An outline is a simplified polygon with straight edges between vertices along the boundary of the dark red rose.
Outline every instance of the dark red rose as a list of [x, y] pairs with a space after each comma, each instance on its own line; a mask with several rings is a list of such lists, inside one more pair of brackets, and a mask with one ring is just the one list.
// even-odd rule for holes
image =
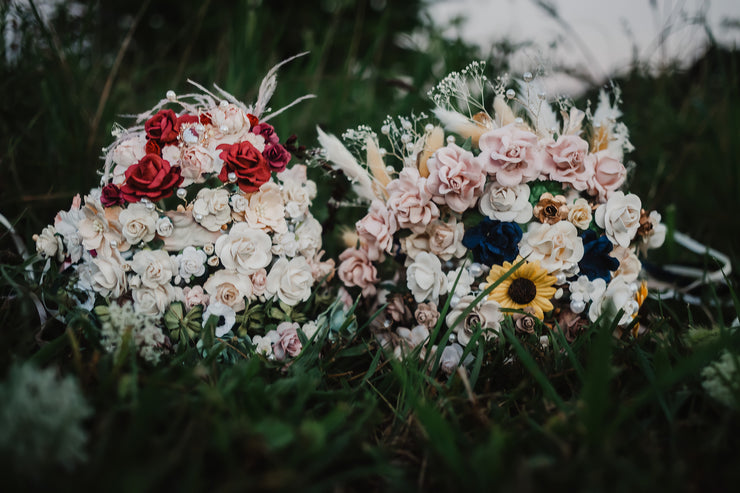
[[184, 124], [194, 124], [199, 123], [199, 118], [197, 115], [185, 114], [180, 116], [179, 116], [177, 120], [180, 127]]
[[250, 128], [256, 126], [259, 122], [259, 121], [258, 117], [252, 114], [247, 114], [247, 118], [250, 123]]
[[178, 137], [180, 126], [175, 112], [171, 110], [161, 110], [151, 118], [145, 122], [145, 129], [148, 139], [156, 141], [162, 146], [176, 142]]
[[279, 144], [274, 144], [266, 147], [262, 154], [268, 162], [271, 169], [276, 172], [282, 172], [286, 167], [291, 158], [291, 155], [286, 148]]
[[102, 188], [100, 200], [102, 205], [105, 207], [111, 207], [121, 205], [123, 205], [125, 202], [120, 189], [117, 185], [111, 183], [106, 185]]
[[219, 175], [219, 179], [223, 182], [228, 182], [228, 174], [232, 172], [236, 174], [236, 181], [240, 189], [247, 193], [255, 192], [265, 183], [270, 179], [271, 175], [270, 168], [267, 161], [263, 156], [251, 143], [245, 141], [234, 144], [221, 144], [216, 149], [221, 150], [220, 157], [224, 162], [224, 165]]
[[155, 141], [153, 140], [148, 140], [145, 146], [145, 152], [148, 154], [155, 154], [161, 156], [161, 148], [159, 144]]
[[183, 180], [180, 167], [172, 167], [169, 162], [154, 154], [147, 154], [137, 163], [128, 168], [125, 173], [125, 182], [120, 188], [123, 198], [128, 202], [137, 202], [144, 198], [154, 202], [172, 195], [174, 188], [180, 185]]
[[271, 125], [266, 123], [262, 123], [254, 126], [249, 130], [254, 134], [261, 135], [265, 140], [266, 145], [276, 144], [279, 142], [279, 138], [275, 132], [274, 127]]

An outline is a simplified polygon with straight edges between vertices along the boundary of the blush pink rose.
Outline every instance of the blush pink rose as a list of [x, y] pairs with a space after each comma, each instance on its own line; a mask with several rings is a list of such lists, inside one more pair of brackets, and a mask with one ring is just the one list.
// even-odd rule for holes
[[417, 169], [407, 167], [399, 173], [398, 178], [390, 182], [385, 189], [389, 195], [387, 203], [388, 207], [395, 215], [399, 228], [408, 228], [418, 233], [423, 233], [427, 225], [440, 216], [440, 212], [437, 206], [432, 200], [432, 196], [426, 189], [426, 178], [422, 178]]
[[188, 310], [192, 309], [194, 306], [199, 305], [207, 306], [209, 303], [209, 295], [205, 293], [203, 287], [199, 285], [195, 285], [197, 286], [183, 288], [183, 293], [185, 305]]
[[573, 135], [565, 135], [559, 137], [557, 141], [552, 141], [545, 146], [547, 157], [544, 161], [543, 172], [547, 174], [551, 180], [569, 184], [575, 189], [581, 191], [586, 190], [588, 180], [593, 174], [593, 160], [586, 159], [588, 151], [588, 143], [580, 137]]
[[600, 202], [605, 202], [610, 196], [615, 191], [624, 183], [626, 175], [626, 169], [622, 163], [608, 155], [606, 151], [600, 151], [596, 153], [588, 155], [586, 159], [591, 162], [594, 170], [593, 174], [588, 181], [588, 193], [592, 195], [598, 195]]
[[297, 356], [302, 351], [302, 344], [297, 333], [299, 326], [299, 324], [295, 322], [281, 322], [276, 329], [279, 338], [272, 346], [273, 352], [276, 360], [283, 361], [286, 357], [286, 355], [293, 357]]
[[375, 284], [379, 282], [376, 269], [369, 259], [366, 251], [362, 249], [348, 248], [339, 255], [340, 264], [337, 272], [340, 279], [347, 287], [356, 286], [362, 288], [362, 296], [371, 296], [375, 294], [376, 290]]
[[480, 136], [479, 145], [481, 152], [477, 159], [488, 174], [494, 175], [499, 184], [506, 187], [511, 187], [537, 179], [543, 167], [543, 152], [539, 149], [537, 136], [531, 132], [518, 128], [514, 123], [488, 132]]
[[378, 200], [373, 200], [370, 208], [368, 214], [356, 223], [356, 230], [363, 244], [366, 245], [368, 257], [371, 261], [375, 261], [380, 260], [384, 252], [390, 253], [393, 243], [393, 235], [398, 229], [395, 216], [390, 212], [382, 201]]
[[263, 295], [266, 291], [267, 279], [267, 273], [266, 269], [262, 268], [250, 275], [250, 277], [253, 287], [253, 292], [254, 296], [259, 296]]
[[475, 158], [473, 154], [454, 144], [450, 144], [437, 150], [427, 163], [429, 174], [426, 184], [426, 190], [431, 193], [435, 202], [449, 206], [453, 211], [461, 213], [475, 205], [477, 198], [481, 195], [485, 181], [485, 176], [482, 163]]

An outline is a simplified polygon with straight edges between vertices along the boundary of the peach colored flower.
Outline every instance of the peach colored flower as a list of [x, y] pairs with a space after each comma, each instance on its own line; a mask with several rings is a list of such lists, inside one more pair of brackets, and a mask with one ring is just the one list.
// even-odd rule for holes
[[585, 140], [575, 135], [564, 135], [544, 146], [548, 156], [544, 161], [543, 171], [550, 179], [560, 182], [569, 184], [577, 190], [582, 191], [587, 188], [587, 181], [593, 176], [593, 160], [587, 160], [588, 144]]
[[252, 229], [245, 223], [237, 223], [231, 229], [228, 235], [223, 235], [216, 240], [215, 251], [225, 268], [248, 276], [260, 269], [268, 266], [272, 260], [272, 241], [267, 233], [259, 229]]
[[569, 209], [567, 219], [578, 228], [584, 230], [588, 228], [592, 220], [592, 212], [591, 207], [587, 200], [583, 198], [578, 198]]
[[253, 228], [279, 233], [283, 233], [287, 232], [287, 224], [284, 216], [285, 212], [283, 201], [279, 187], [275, 182], [268, 182], [263, 184], [257, 192], [251, 195], [249, 199], [249, 207], [245, 210], [244, 214], [246, 222]]
[[339, 257], [340, 263], [338, 270], [338, 275], [341, 281], [348, 287], [357, 286], [361, 288], [363, 297], [373, 296], [376, 292], [375, 284], [379, 282], [376, 269], [369, 259], [366, 251], [362, 249], [348, 248], [341, 253]]
[[225, 270], [218, 270], [208, 278], [203, 287], [210, 296], [210, 303], [218, 302], [230, 307], [236, 312], [243, 311], [246, 305], [245, 298], [251, 298], [253, 295], [253, 287], [249, 277], [238, 273]]
[[446, 223], [439, 220], [433, 222], [427, 227], [427, 231], [429, 239], [429, 251], [445, 261], [452, 259], [453, 257], [458, 258], [462, 257], [468, 250], [462, 245], [462, 241], [464, 234], [464, 226], [462, 222], [458, 223], [454, 216], [450, 221]]
[[199, 285], [195, 285], [197, 286], [183, 288], [184, 304], [185, 302], [186, 309], [190, 310], [197, 305], [207, 306], [209, 302], [209, 295], [205, 293], [203, 287]]
[[594, 170], [594, 173], [588, 181], [588, 193], [591, 195], [597, 195], [601, 202], [605, 202], [611, 195], [615, 191], [623, 184], [626, 176], [626, 170], [623, 164], [609, 155], [606, 151], [600, 151], [596, 153], [588, 155], [586, 160], [591, 162]]
[[539, 261], [541, 266], [550, 273], [560, 272], [573, 273], [577, 268], [577, 264], [584, 255], [584, 246], [575, 226], [568, 221], [561, 221], [552, 225], [545, 223], [530, 223], [528, 230], [523, 236], [519, 244], [519, 254], [524, 257], [528, 257], [529, 261]]
[[426, 189], [426, 178], [422, 178], [416, 168], [405, 167], [399, 174], [398, 178], [388, 183], [386, 190], [389, 195], [387, 203], [388, 208], [394, 213], [399, 228], [408, 228], [416, 232], [423, 232], [428, 224], [439, 217], [440, 213], [438, 207], [432, 200], [432, 196]]
[[476, 159], [472, 153], [454, 144], [450, 144], [437, 150], [427, 162], [429, 174], [426, 184], [426, 190], [433, 195], [433, 200], [439, 204], [445, 204], [454, 211], [461, 213], [475, 205], [477, 198], [481, 195], [485, 181], [482, 163]]
[[537, 179], [542, 169], [544, 157], [538, 146], [538, 139], [534, 133], [518, 128], [515, 124], [510, 124], [503, 127], [487, 132], [480, 137], [479, 142], [480, 154], [477, 158], [481, 163], [485, 172], [496, 177], [497, 182], [503, 186], [511, 187]]
[[371, 204], [368, 214], [356, 223], [356, 229], [362, 244], [366, 246], [369, 260], [376, 261], [382, 259], [384, 252], [390, 253], [393, 243], [393, 234], [397, 231], [398, 227], [394, 214], [389, 211], [385, 204], [381, 201], [376, 199]]
[[437, 305], [434, 303], [419, 303], [414, 313], [417, 324], [426, 326], [428, 329], [432, 329], [436, 324], [440, 315], [437, 309]]
[[214, 166], [216, 159], [213, 152], [203, 146], [197, 145], [185, 147], [182, 151], [180, 159], [181, 173], [184, 179], [181, 186], [186, 186], [195, 183], [200, 183], [204, 181], [203, 174], [213, 173], [215, 170]]
[[267, 273], [266, 269], [262, 268], [256, 271], [250, 275], [250, 279], [252, 283], [253, 289], [253, 294], [258, 297], [264, 295], [266, 291], [267, 277]]

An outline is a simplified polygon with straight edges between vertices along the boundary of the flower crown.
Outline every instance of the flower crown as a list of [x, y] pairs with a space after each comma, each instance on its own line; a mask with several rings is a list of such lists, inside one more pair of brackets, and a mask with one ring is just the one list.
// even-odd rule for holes
[[[429, 345], [430, 331], [444, 325], [451, 336], [443, 351], [443, 368], [453, 371], [471, 338], [495, 339], [506, 315], [519, 331], [533, 333], [538, 320], [560, 328], [571, 342], [587, 323], [620, 312], [619, 326], [630, 325], [646, 296], [646, 284], [639, 281], [641, 266], [638, 254], [662, 244], [666, 232], [659, 213], [643, 211], [639, 197], [622, 191], [627, 173], [623, 156], [632, 149], [618, 106], [619, 92], [601, 92], [595, 111], [581, 111], [565, 100], [550, 101], [529, 72], [511, 89], [507, 76], [489, 80], [484, 74], [485, 64], [476, 61], [459, 73], [448, 74], [429, 94], [436, 106], [433, 119], [424, 114], [386, 119], [380, 130], [389, 147], [382, 147], [378, 135], [365, 125], [343, 134], [346, 147], [336, 138], [319, 131], [325, 157], [351, 178], [357, 195], [369, 210], [347, 237], [348, 248], [339, 256], [338, 275], [346, 287], [388, 304], [377, 328], [380, 338], [401, 355], [418, 346]], [[439, 320], [442, 307], [447, 308], [444, 324]]]
[[142, 358], [155, 363], [176, 342], [183, 348], [191, 340], [205, 353], [211, 349], [206, 342], [223, 341], [238, 354], [253, 350], [279, 360], [297, 355], [318, 328], [304, 312], [315, 302], [314, 291], [321, 281], [334, 275], [333, 260], [323, 261], [321, 226], [309, 210], [317, 186], [307, 178], [305, 165], [289, 165], [293, 156], [303, 155], [294, 136], [284, 144], [268, 120], [286, 108], [268, 114], [267, 104], [275, 88], [277, 68], [290, 59], [273, 68], [263, 80], [256, 104], [247, 106], [216, 86], [218, 96], [194, 83], [199, 92], [180, 96], [171, 91], [151, 110], [136, 116], [136, 126], [114, 128], [115, 141], [105, 149], [101, 184], [82, 199], [77, 195], [69, 211], [61, 211], [50, 226], [34, 237], [40, 255], [58, 261], [67, 281], [66, 290], [79, 308], [93, 310], [101, 329], [101, 345], [111, 352], [118, 351], [126, 340], [132, 340]]

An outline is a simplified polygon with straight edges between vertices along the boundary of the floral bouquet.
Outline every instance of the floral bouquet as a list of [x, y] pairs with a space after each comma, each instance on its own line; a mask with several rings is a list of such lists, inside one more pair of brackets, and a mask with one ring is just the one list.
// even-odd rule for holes
[[131, 343], [142, 358], [154, 363], [173, 347], [186, 347], [190, 341], [205, 354], [220, 341], [232, 352], [242, 356], [253, 350], [277, 361], [296, 356], [318, 328], [308, 313], [317, 306], [316, 287], [334, 274], [334, 262], [322, 260], [322, 227], [309, 210], [317, 186], [306, 177], [306, 165], [290, 165], [293, 156], [301, 156], [306, 149], [296, 147], [294, 136], [281, 145], [279, 135], [268, 121], [283, 109], [270, 113], [266, 106], [275, 88], [277, 65], [262, 81], [257, 102], [249, 107], [216, 86], [217, 96], [194, 82], [199, 92], [179, 96], [171, 90], [153, 109], [137, 116], [135, 126], [114, 128], [115, 141], [105, 149], [101, 185], [81, 198], [78, 194], [69, 210], [59, 212], [53, 223], [34, 237], [38, 254], [56, 263], [62, 272], [60, 317], [78, 310], [93, 312], [101, 346], [112, 353]]
[[647, 293], [646, 283], [640, 281], [641, 265], [638, 255], [663, 243], [666, 229], [658, 212], [645, 212], [639, 197], [622, 190], [628, 171], [624, 164], [624, 154], [632, 149], [625, 124], [619, 122], [619, 92], [601, 92], [596, 110], [581, 111], [565, 100], [550, 101], [528, 72], [513, 90], [507, 77], [488, 80], [482, 63], [476, 62], [442, 80], [429, 94], [436, 105], [435, 121], [423, 114], [386, 119], [380, 130], [389, 147], [382, 147], [377, 134], [365, 125], [343, 134], [346, 146], [336, 138], [320, 132], [325, 157], [352, 179], [357, 196], [368, 212], [346, 236], [348, 247], [339, 257], [338, 276], [347, 288], [386, 306], [377, 326], [378, 337], [399, 356], [416, 347], [425, 355], [427, 346], [439, 342], [444, 348], [440, 356], [443, 370], [453, 371], [472, 339], [495, 339], [505, 319], [516, 331], [527, 333], [558, 327], [571, 342], [588, 323], [619, 314], [618, 325], [637, 335], [639, 324], [633, 321]]

